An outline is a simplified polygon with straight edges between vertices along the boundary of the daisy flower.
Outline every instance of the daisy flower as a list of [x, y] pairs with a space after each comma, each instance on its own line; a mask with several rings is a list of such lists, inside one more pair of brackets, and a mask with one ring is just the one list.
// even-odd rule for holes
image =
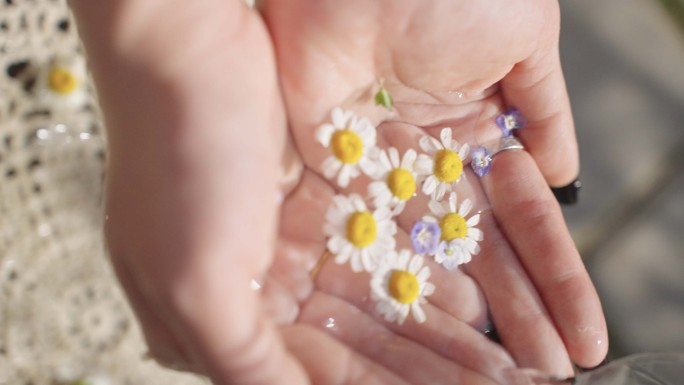
[[437, 201], [441, 200], [446, 193], [451, 191], [453, 185], [460, 181], [463, 174], [463, 164], [469, 152], [469, 146], [466, 144], [461, 145], [456, 141], [452, 139], [452, 132], [451, 128], [443, 128], [440, 134], [441, 142], [430, 136], [425, 136], [421, 138], [419, 142], [421, 149], [428, 154], [420, 154], [416, 162], [416, 169], [419, 175], [427, 175], [422, 187], [422, 191], [433, 199]]
[[44, 105], [52, 107], [77, 107], [85, 103], [88, 97], [87, 90], [87, 73], [84, 58], [76, 57], [68, 60], [64, 59], [57, 59], [43, 67], [37, 77], [35, 87], [37, 100]]
[[461, 264], [469, 262], [472, 258], [472, 255], [477, 255], [481, 249], [477, 243], [483, 239], [483, 232], [474, 226], [479, 225], [480, 217], [478, 213], [468, 218], [468, 215], [472, 209], [473, 205], [469, 199], [464, 199], [459, 208], [457, 202], [457, 194], [452, 191], [447, 201], [441, 203], [433, 200], [429, 202], [429, 207], [431, 211], [437, 218], [426, 216], [423, 219], [424, 222], [438, 223], [441, 230], [441, 241], [435, 256], [435, 261], [441, 264], [448, 269], [452, 269]]
[[416, 174], [414, 170], [414, 163], [417, 157], [416, 153], [413, 149], [409, 149], [400, 160], [398, 149], [391, 147], [387, 152], [383, 151], [380, 152], [377, 172], [376, 177], [379, 179], [369, 184], [369, 191], [370, 195], [373, 200], [375, 207], [387, 206], [394, 209], [393, 215], [397, 215], [403, 211], [407, 201], [415, 195], [416, 187]]
[[371, 213], [367, 208], [365, 203], [359, 195], [353, 194], [347, 197], [339, 195], [333, 198], [333, 203], [326, 215], [326, 223], [324, 227], [324, 234], [328, 236], [327, 247], [330, 252], [336, 255], [335, 260], [337, 264], [344, 264], [351, 259], [351, 268], [354, 272], [373, 271], [379, 258], [395, 248], [395, 241], [394, 236], [397, 230], [396, 224], [392, 219], [392, 212], [387, 206], [380, 207]]
[[430, 271], [428, 267], [423, 265], [424, 259], [419, 255], [414, 255], [408, 249], [400, 252], [392, 251], [381, 260], [371, 279], [371, 295], [376, 304], [376, 310], [388, 321], [403, 324], [410, 312], [418, 323], [426, 321], [426, 316], [421, 306], [427, 302], [426, 297], [434, 292], [435, 286], [427, 281], [430, 276]]
[[361, 171], [370, 176], [374, 174], [376, 165], [373, 159], [376, 155], [376, 129], [367, 118], [359, 117], [350, 111], [344, 111], [339, 108], [334, 108], [331, 113], [332, 123], [323, 124], [317, 129], [315, 134], [318, 141], [325, 147], [330, 149], [332, 155], [323, 162], [322, 171], [326, 178], [331, 179], [337, 174], [337, 184], [341, 187], [347, 187], [351, 179], [359, 176]]

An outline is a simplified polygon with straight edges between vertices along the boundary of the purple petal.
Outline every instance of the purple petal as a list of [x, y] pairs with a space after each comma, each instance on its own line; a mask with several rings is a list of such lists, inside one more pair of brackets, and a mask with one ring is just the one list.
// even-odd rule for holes
[[489, 151], [484, 147], [476, 147], [471, 150], [471, 166], [473, 170], [478, 176], [482, 177], [488, 174], [491, 168], [491, 157]]
[[514, 108], [510, 108], [505, 112], [496, 117], [496, 122], [497, 126], [501, 129], [504, 137], [512, 136], [512, 130], [516, 129], [520, 129], [524, 127], [527, 123], [526, 119], [522, 116], [518, 110]]
[[410, 235], [415, 252], [419, 254], [424, 254], [431, 255], [436, 253], [438, 247], [441, 234], [441, 229], [437, 223], [425, 222], [416, 222], [412, 230]]

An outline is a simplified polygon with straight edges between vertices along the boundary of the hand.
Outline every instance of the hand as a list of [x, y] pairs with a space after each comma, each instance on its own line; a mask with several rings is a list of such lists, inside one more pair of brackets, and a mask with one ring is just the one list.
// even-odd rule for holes
[[[564, 371], [568, 368], [554, 321], [545, 311], [554, 307], [539, 298], [506, 239], [489, 217], [482, 255], [494, 255], [462, 274], [433, 269], [433, 278], [440, 286], [427, 310], [428, 322], [418, 325], [409, 320], [401, 327], [384, 322], [360, 302], [363, 286], [347, 285], [341, 290], [335, 286], [363, 276], [350, 276], [348, 267], [327, 263], [314, 284], [309, 273], [325, 248], [320, 228], [335, 191], [316, 173], [322, 149], [314, 149], [312, 125], [301, 122], [306, 119], [325, 121], [329, 110], [354, 94], [344, 90], [339, 101], [326, 100], [298, 109], [292, 105], [293, 88], [287, 82], [295, 77], [283, 66], [283, 76], [296, 146], [306, 154], [304, 167], [292, 146], [287, 146], [285, 118], [279, 94], [268, 38], [258, 18], [235, 3], [214, 1], [123, 1], [94, 5], [84, 0], [72, 2], [85, 40], [109, 129], [110, 155], [108, 172], [107, 233], [112, 261], [138, 315], [154, 355], [166, 363], [189, 364], [191, 369], [209, 374], [219, 383], [291, 383], [362, 382], [453, 382], [455, 377], [475, 383], [492, 383], [514, 362], [500, 347], [487, 341], [477, 330], [485, 314], [484, 298], [491, 304], [494, 321], [519, 364]], [[536, 221], [542, 228], [531, 233], [558, 257], [554, 270], [570, 265], [568, 284], [547, 289], [553, 294], [567, 287], [580, 296], [567, 298], [571, 324], [583, 315], [578, 306], [594, 317], [600, 313], [589, 284], [566, 233], [553, 233], [562, 222], [558, 210], [543, 197], [529, 201], [528, 208], [541, 207]], [[531, 183], [541, 184], [531, 160], [523, 154], [503, 154], [485, 184], [494, 214], [506, 233], [505, 221], [520, 211], [522, 205], [507, 206], [529, 195], [529, 187], [511, 176], [532, 170]], [[496, 294], [503, 286], [525, 307], [509, 305]], [[537, 328], [533, 337], [520, 309], [531, 309]], [[328, 317], [336, 320], [337, 339], [325, 333]], [[602, 333], [602, 319], [581, 324]], [[542, 338], [528, 353], [523, 350], [529, 337]], [[279, 30], [267, 5], [266, 10], [273, 34]], [[525, 245], [524, 239], [510, 238], [515, 250]], [[529, 246], [518, 253], [529, 261], [539, 255], [527, 253]], [[275, 201], [281, 191], [288, 193], [280, 209]], [[254, 278], [263, 284], [259, 291], [249, 288]], [[439, 293], [461, 293], [457, 302]], [[551, 341], [554, 345], [545, 349], [540, 341]], [[284, 45], [276, 40], [281, 58]], [[399, 135], [396, 146], [407, 145]], [[303, 82], [302, 90], [316, 89]], [[550, 360], [539, 356], [551, 351]], [[305, 65], [316, 63], [303, 57]]]
[[[566, 228], [562, 214], [547, 185], [565, 185], [578, 175], [578, 160], [574, 128], [559, 59], [558, 47], [559, 9], [554, 1], [438, 1], [408, 2], [386, 1], [347, 1], [342, 5], [333, 1], [264, 1], [263, 12], [274, 39], [292, 133], [308, 167], [319, 172], [326, 155], [312, 137], [316, 126], [328, 119], [329, 109], [339, 105], [372, 118], [379, 126], [379, 142], [401, 148], [416, 147], [416, 137], [426, 133], [438, 137], [441, 127], [452, 127], [458, 140], [472, 144], [483, 143], [502, 135], [493, 123], [496, 116], [508, 106], [516, 106], [529, 121], [527, 127], [517, 133], [529, 152], [507, 152], [496, 158], [491, 174], [481, 180], [494, 216], [482, 217], [486, 228], [484, 252], [464, 269], [482, 290], [503, 341], [519, 365], [539, 368], [559, 374], [567, 369], [568, 358], [585, 368], [597, 365], [607, 352], [607, 336], [599, 301]], [[396, 113], [383, 115], [370, 101], [380, 78], [395, 99]], [[401, 227], [407, 232], [424, 211], [400, 216]], [[469, 178], [470, 183], [478, 184], [477, 178]]]

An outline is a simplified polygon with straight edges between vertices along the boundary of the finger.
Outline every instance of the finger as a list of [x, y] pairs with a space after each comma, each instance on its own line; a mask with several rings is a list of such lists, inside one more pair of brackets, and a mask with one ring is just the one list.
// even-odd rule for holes
[[[437, 289], [428, 299], [429, 303], [426, 307], [434, 307], [434, 310], [479, 330], [484, 330], [487, 310], [483, 295], [474, 280], [458, 270], [450, 271], [425, 258], [424, 265], [430, 268], [430, 282], [435, 285]], [[381, 315], [376, 312], [373, 301], [369, 301], [370, 295], [370, 273], [355, 273], [346, 265], [338, 265], [331, 258], [322, 268], [316, 280], [316, 289], [344, 299], [357, 307], [365, 310], [378, 319], [382, 319]], [[428, 317], [428, 322], [432, 321]]]
[[559, 376], [567, 376], [573, 373], [570, 360], [562, 339], [535, 288], [511, 247], [494, 220], [492, 212], [482, 213], [481, 228], [484, 234], [481, 252], [464, 268], [480, 285], [488, 302], [492, 320], [504, 346], [512, 355], [520, 367], [534, 368]]
[[319, 385], [347, 384], [364, 385], [409, 385], [404, 380], [385, 368], [358, 354], [347, 346], [343, 344], [316, 328], [310, 325], [297, 324], [292, 326], [282, 327], [282, 333], [289, 350], [301, 361], [313, 383]]
[[[558, 47], [558, 32], [557, 30], [544, 37], [535, 54], [514, 66], [513, 70], [501, 80], [501, 88], [506, 104], [518, 109], [528, 122], [527, 126], [517, 133], [521, 138], [537, 163], [548, 184], [554, 187], [565, 186], [577, 178], [579, 171], [579, 158], [575, 133], [570, 104], [562, 71]], [[558, 11], [556, 3], [549, 6], [548, 24], [558, 24]]]
[[389, 330], [357, 308], [338, 298], [316, 291], [301, 312], [300, 321], [321, 328], [356, 351], [393, 372], [408, 382], [414, 384], [496, 384], [491, 378], [494, 374], [475, 372], [447, 359], [432, 351]]
[[489, 175], [484, 178], [485, 186], [497, 221], [510, 242], [537, 290], [540, 294], [564, 341], [571, 358], [581, 367], [593, 367], [599, 364], [607, 353], [607, 335], [605, 322], [599, 299], [565, 224], [560, 208], [530, 155], [523, 151], [505, 151], [495, 158]]

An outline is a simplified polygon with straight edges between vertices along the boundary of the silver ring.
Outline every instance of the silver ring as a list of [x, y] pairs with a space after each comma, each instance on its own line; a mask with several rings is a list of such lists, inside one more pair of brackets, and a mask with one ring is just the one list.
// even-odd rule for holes
[[501, 152], [509, 150], [524, 150], [525, 148], [519, 140], [514, 136], [509, 136], [503, 137], [499, 140], [498, 148], [490, 154], [492, 159]]
[[489, 146], [485, 145], [478, 147], [473, 147], [471, 150], [471, 167], [476, 174], [481, 177], [487, 175], [490, 171], [492, 162], [495, 156], [505, 151], [512, 150], [522, 150], [526, 149], [523, 145], [515, 136], [509, 135], [510, 136], [505, 136], [496, 141], [494, 146]]

